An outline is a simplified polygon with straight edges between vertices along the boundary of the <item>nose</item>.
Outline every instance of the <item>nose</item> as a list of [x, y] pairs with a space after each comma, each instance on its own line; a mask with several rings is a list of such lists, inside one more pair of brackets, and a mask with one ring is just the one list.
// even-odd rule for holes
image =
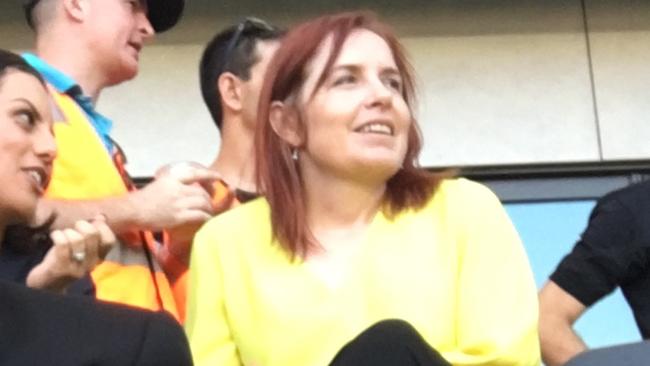
[[33, 144], [33, 149], [35, 153], [43, 162], [47, 164], [51, 164], [55, 158], [57, 154], [57, 149], [56, 144], [53, 133], [51, 128], [43, 123], [34, 135]]
[[394, 92], [381, 80], [377, 78], [368, 82], [368, 103], [370, 107], [380, 107], [383, 109], [390, 107], [392, 105], [393, 97]]
[[148, 40], [154, 37], [155, 33], [155, 31], [151, 23], [147, 17], [145, 12], [143, 11], [138, 13], [138, 29], [140, 33], [143, 37], [143, 40]]

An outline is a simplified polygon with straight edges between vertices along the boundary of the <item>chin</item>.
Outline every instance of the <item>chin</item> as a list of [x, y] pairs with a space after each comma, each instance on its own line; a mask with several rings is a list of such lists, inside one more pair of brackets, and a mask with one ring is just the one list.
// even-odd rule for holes
[[111, 74], [114, 75], [111, 85], [116, 85], [133, 79], [138, 75], [139, 68], [137, 62], [134, 66], [133, 61], [123, 64]]
[[124, 73], [121, 82], [125, 81], [129, 81], [133, 79], [137, 76], [138, 72], [138, 67], [134, 67], [136, 68], [131, 68], [125, 71]]
[[360, 161], [365, 165], [369, 167], [375, 167], [379, 169], [392, 170], [398, 170], [401, 166], [403, 161], [403, 157], [396, 154], [375, 154], [371, 155], [366, 155], [361, 157]]
[[401, 168], [401, 162], [399, 163], [393, 160], [379, 160], [376, 159], [372, 160], [366, 160], [362, 162], [359, 166], [357, 171], [362, 172], [365, 177], [368, 178], [373, 177], [373, 180], [380, 180], [387, 181], [398, 172]]

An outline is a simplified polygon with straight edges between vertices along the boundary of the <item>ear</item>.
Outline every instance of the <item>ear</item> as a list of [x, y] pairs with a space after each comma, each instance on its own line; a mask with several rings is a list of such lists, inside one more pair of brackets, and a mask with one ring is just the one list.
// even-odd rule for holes
[[89, 1], [85, 0], [63, 0], [63, 8], [66, 15], [71, 18], [78, 22], [84, 21], [87, 17], [90, 11], [90, 5]]
[[297, 111], [292, 107], [283, 102], [275, 101], [271, 104], [269, 116], [270, 123], [275, 133], [284, 141], [293, 147], [300, 147], [304, 142], [302, 137], [301, 128]]
[[223, 109], [229, 109], [238, 112], [242, 110], [242, 101], [241, 80], [233, 74], [229, 72], [224, 72], [218, 77], [216, 87], [217, 87], [221, 97], [221, 102], [223, 106]]

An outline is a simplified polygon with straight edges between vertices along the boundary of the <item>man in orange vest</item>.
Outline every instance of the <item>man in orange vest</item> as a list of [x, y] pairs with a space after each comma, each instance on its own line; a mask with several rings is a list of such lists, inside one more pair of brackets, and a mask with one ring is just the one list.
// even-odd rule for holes
[[[218, 155], [209, 168], [221, 177], [213, 185], [212, 203], [215, 215], [258, 196], [254, 177], [253, 144], [255, 128], [257, 121], [257, 108], [259, 97], [267, 67], [279, 45], [283, 31], [257, 18], [245, 18], [239, 23], [218, 32], [205, 47], [200, 64], [200, 80], [203, 99], [221, 135], [221, 141]], [[169, 256], [175, 259], [176, 265], [173, 283], [175, 296], [183, 314], [185, 299], [187, 272], [192, 239], [199, 226], [186, 225], [167, 231]]]
[[[134, 78], [138, 71], [140, 50], [153, 36], [174, 26], [182, 14], [185, 0], [30, 0], [25, 7], [28, 22], [36, 32], [36, 54], [25, 54], [25, 59], [45, 76], [53, 98], [55, 122], [54, 129], [59, 153], [54, 163], [53, 174], [44, 199], [39, 203], [38, 214], [40, 222], [55, 214], [55, 227], [69, 226], [77, 220], [103, 214], [111, 228], [118, 234], [120, 242], [96, 268], [89, 268], [91, 281], [70, 286], [72, 270], [47, 252], [44, 259], [28, 273], [26, 280], [28, 286], [95, 294], [97, 298], [155, 310], [166, 310], [178, 318], [178, 313], [165, 270], [169, 266], [160, 244], [155, 241], [151, 232], [183, 225], [202, 223], [213, 214], [209, 194], [199, 186], [216, 179], [216, 173], [200, 169], [187, 170], [180, 175], [160, 177], [140, 190], [135, 190], [124, 168], [124, 154], [110, 137], [112, 122], [97, 112], [94, 107], [103, 89]], [[95, 248], [88, 247], [70, 254], [73, 265], [83, 266], [93, 262], [98, 252]]]

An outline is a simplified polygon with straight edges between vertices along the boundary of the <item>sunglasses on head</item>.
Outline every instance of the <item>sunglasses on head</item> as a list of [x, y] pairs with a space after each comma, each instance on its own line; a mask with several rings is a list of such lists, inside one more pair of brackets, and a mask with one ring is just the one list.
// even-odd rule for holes
[[224, 55], [223, 59], [227, 61], [245, 34], [249, 34], [254, 31], [260, 31], [273, 32], [277, 29], [263, 20], [258, 18], [252, 17], [247, 17], [238, 23], [227, 45]]

